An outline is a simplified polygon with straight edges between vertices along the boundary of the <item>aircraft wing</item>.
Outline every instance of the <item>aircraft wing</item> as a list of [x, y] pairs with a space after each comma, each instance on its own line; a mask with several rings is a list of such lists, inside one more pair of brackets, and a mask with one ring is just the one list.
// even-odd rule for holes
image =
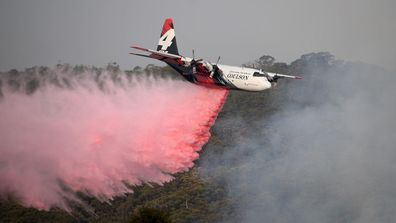
[[143, 51], [151, 53], [151, 55], [145, 55], [141, 54], [131, 53], [130, 54], [141, 56], [155, 58], [156, 60], [158, 56], [161, 57], [165, 58], [178, 59], [182, 58], [182, 56], [168, 53], [159, 51], [152, 50], [150, 49], [144, 48], [137, 46], [131, 46], [131, 48], [132, 48]]
[[299, 79], [302, 79], [302, 77], [298, 76], [287, 75], [274, 73], [268, 73], [270, 72], [266, 73], [272, 78], [276, 79], [283, 78]]

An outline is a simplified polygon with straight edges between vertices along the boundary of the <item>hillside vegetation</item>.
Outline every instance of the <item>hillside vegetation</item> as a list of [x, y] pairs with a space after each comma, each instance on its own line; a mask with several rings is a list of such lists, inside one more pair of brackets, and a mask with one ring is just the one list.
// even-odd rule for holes
[[[72, 214], [56, 209], [46, 212], [20, 206], [13, 198], [3, 199], [0, 203], [0, 222], [145, 222], [141, 219], [162, 219], [158, 222], [220, 222], [225, 215], [230, 216], [236, 215], [233, 209], [238, 203], [238, 199], [228, 197], [229, 190], [227, 183], [223, 181], [223, 176], [233, 172], [232, 168], [225, 168], [233, 165], [231, 164], [224, 165], [218, 157], [226, 156], [228, 147], [247, 138], [261, 138], [265, 140], [262, 131], [255, 131], [261, 129], [271, 132], [271, 127], [265, 120], [282, 110], [289, 101], [298, 99], [298, 86], [302, 82], [286, 80], [280, 80], [278, 85], [272, 90], [254, 93], [238, 91], [230, 91], [228, 98], [211, 131], [212, 136], [201, 152], [195, 166], [187, 172], [176, 174], [174, 180], [162, 186], [152, 185], [132, 186], [134, 193], [116, 199], [110, 203], [103, 203], [94, 198], [78, 194], [91, 207], [90, 211], [76, 206]], [[345, 64], [328, 53], [323, 52], [307, 54], [289, 64], [278, 62], [271, 56], [264, 56], [254, 61], [244, 64], [244, 66], [257, 68], [278, 73], [299, 75], [305, 77], [302, 81], [306, 83], [330, 69], [337, 69]], [[42, 77], [51, 75], [46, 67], [33, 67], [22, 71], [12, 70], [0, 74], [0, 96], [5, 88], [29, 94], [33, 94], [41, 85], [45, 84]], [[137, 67], [125, 72], [129, 77], [149, 74], [155, 77], [163, 77], [180, 78], [169, 66], [159, 67], [149, 64], [146, 68]], [[120, 74], [120, 70], [117, 64], [110, 64], [104, 68], [97, 68], [80, 65], [75, 67], [63, 63], [57, 67], [64, 69], [73, 69], [77, 76], [87, 69], [92, 70], [99, 76], [101, 72], [111, 71], [115, 82]], [[61, 87], [67, 87], [67, 81], [54, 77], [45, 81]], [[290, 89], [293, 89], [294, 96], [290, 96]], [[231, 162], [239, 163], [237, 158]], [[202, 165], [210, 162], [212, 165]], [[258, 123], [257, 119], [264, 120]], [[239, 156], [249, 155], [243, 153]], [[242, 121], [245, 125], [239, 125]], [[305, 89], [308, 84], [304, 84]]]

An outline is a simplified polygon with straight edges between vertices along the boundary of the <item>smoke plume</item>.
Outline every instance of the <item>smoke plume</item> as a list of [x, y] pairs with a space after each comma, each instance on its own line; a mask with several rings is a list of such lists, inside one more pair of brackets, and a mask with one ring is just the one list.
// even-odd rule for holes
[[[125, 73], [102, 70], [86, 69], [77, 74], [72, 70], [60, 67], [51, 70], [45, 69], [46, 76], [35, 72], [35, 79], [27, 83], [41, 86], [29, 95], [3, 85], [0, 104], [0, 196], [17, 198], [24, 206], [47, 210], [54, 206], [70, 211], [69, 201], [80, 202], [74, 193], [78, 191], [93, 196], [105, 201], [132, 191], [127, 185], [139, 185], [143, 183], [154, 183], [161, 184], [172, 180], [172, 174], [186, 170], [193, 166], [193, 161], [198, 158], [198, 152], [207, 141], [210, 135], [209, 130], [224, 102], [227, 92], [223, 90], [203, 88], [183, 81], [163, 78], [149, 78], [143, 75], [129, 76]], [[2, 80], [12, 86], [23, 85], [23, 80], [15, 80], [15, 75], [20, 79], [32, 78], [28, 75], [12, 74], [10, 80]]]
[[220, 163], [230, 198], [234, 201], [233, 212], [228, 213], [224, 222], [299, 222], [303, 223], [316, 222], [393, 222], [396, 218], [396, 121], [395, 117], [396, 111], [396, 76], [379, 68], [362, 64], [355, 64], [336, 61], [324, 65], [312, 64], [305, 70], [304, 80], [279, 86], [285, 90], [271, 98], [279, 104], [276, 113], [268, 117], [250, 115], [258, 129], [252, 131], [250, 126], [246, 126], [240, 121], [236, 127], [232, 119], [216, 123], [239, 131], [245, 137], [236, 141], [234, 145], [228, 147], [222, 156], [212, 157], [205, 167], [213, 172], [219, 166], [213, 167], [213, 163]]

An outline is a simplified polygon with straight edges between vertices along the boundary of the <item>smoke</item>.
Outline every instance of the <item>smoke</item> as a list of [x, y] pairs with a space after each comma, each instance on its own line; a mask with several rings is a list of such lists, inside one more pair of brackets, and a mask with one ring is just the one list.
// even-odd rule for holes
[[[333, 64], [309, 66], [306, 70], [304, 80], [280, 86], [285, 92], [277, 94], [272, 100], [282, 101], [276, 113], [270, 117], [254, 117], [258, 128], [247, 133], [242, 133], [245, 137], [226, 149], [225, 156], [211, 158], [211, 162], [205, 163], [205, 168], [212, 169], [220, 168], [212, 163], [222, 163], [222, 173], [228, 189], [228, 194], [233, 202], [233, 212], [228, 214], [224, 222], [392, 222], [396, 219], [396, 120], [395, 75], [378, 68], [362, 64], [338, 62]], [[231, 127], [237, 130], [241, 128], [246, 132], [246, 127], [240, 121], [238, 126], [233, 125], [231, 119], [216, 124]]]
[[54, 206], [70, 211], [70, 202], [82, 202], [74, 195], [77, 191], [96, 197], [101, 200], [108, 201], [117, 196], [132, 192], [128, 185], [139, 185], [143, 183], [153, 183], [162, 184], [173, 179], [172, 174], [186, 170], [193, 166], [193, 161], [198, 158], [198, 152], [207, 141], [210, 135], [209, 130], [224, 102], [227, 92], [223, 90], [203, 88], [183, 81], [160, 78], [146, 77], [145, 74], [131, 76], [121, 72], [81, 68], [78, 74], [69, 68], [60, 67], [51, 70], [45, 69], [40, 73], [35, 72], [32, 80], [31, 75], [11, 74], [10, 79], [2, 82], [20, 89], [25, 85], [32, 87], [41, 86], [34, 91], [28, 90], [29, 95], [3, 85], [0, 104], [0, 196], [4, 198], [11, 196], [21, 202], [25, 206], [47, 210]]

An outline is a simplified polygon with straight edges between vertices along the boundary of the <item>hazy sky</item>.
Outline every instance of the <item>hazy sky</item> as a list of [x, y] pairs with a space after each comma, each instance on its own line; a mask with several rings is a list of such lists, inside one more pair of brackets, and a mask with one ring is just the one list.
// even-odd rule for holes
[[144, 1], [122, 0], [115, 1], [95, 0], [0, 0], [0, 70], [4, 71], [13, 68], [19, 69], [35, 65], [54, 65], [59, 61], [63, 63], [97, 65], [102, 66], [112, 61], [118, 62], [123, 69], [129, 69], [137, 65], [144, 65], [155, 62], [145, 58], [139, 58], [128, 55], [130, 45], [135, 44], [155, 49], [163, 21], [166, 17], [173, 17], [175, 26], [179, 50], [183, 55], [191, 56], [191, 50], [195, 49], [197, 56], [214, 62], [220, 54], [222, 63], [239, 65], [265, 54], [273, 55], [278, 61], [291, 62], [307, 52], [329, 51], [340, 59], [365, 62], [380, 65], [392, 70], [396, 70], [396, 12], [396, 0], [333, 0], [329, 1], [319, 0], [289, 0], [215, 1], [204, 0], [194, 1], [190, 0], [180, 1], [173, 0], [159, 1], [148, 0]]

